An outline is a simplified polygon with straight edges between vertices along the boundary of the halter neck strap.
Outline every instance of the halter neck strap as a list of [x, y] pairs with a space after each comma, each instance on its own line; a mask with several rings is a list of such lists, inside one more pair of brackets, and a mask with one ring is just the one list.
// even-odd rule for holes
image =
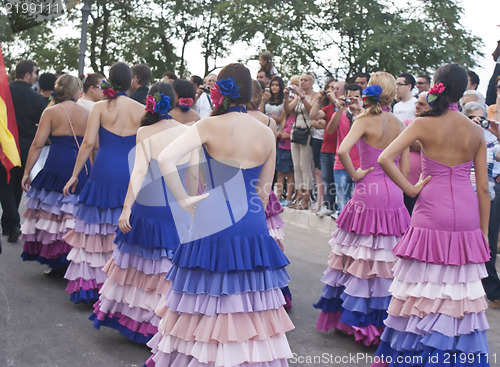
[[240, 105], [235, 105], [237, 106], [232, 106], [227, 109], [225, 113], [234, 112], [248, 113], [245, 107], [246, 106]]

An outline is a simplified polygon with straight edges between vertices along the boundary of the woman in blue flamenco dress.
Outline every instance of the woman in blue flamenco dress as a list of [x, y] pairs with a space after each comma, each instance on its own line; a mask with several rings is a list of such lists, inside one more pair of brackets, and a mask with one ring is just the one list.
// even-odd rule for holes
[[[294, 327], [282, 305], [286, 303], [280, 289], [288, 284], [289, 277], [285, 267], [289, 262], [267, 229], [265, 209], [274, 172], [275, 156], [274, 136], [271, 130], [247, 114], [244, 104], [251, 99], [252, 90], [250, 71], [241, 64], [229, 64], [219, 73], [218, 80], [211, 94], [215, 107], [213, 116], [199, 121], [160, 154], [159, 165], [174, 196], [185, 210], [193, 213], [192, 226], [174, 254], [172, 267], [166, 277], [173, 282], [157, 314], [162, 318], [158, 332], [148, 344], [154, 353], [145, 366], [198, 366], [215, 367], [244, 366], [263, 367], [288, 366], [287, 359], [292, 356], [285, 334]], [[187, 196], [178, 175], [172, 175], [180, 158], [202, 146], [204, 150], [206, 173], [207, 193], [199, 196]]]
[[[322, 297], [314, 306], [322, 310], [315, 327], [320, 330], [327, 331], [334, 328], [342, 332], [354, 335], [356, 343], [367, 346], [379, 344], [391, 295], [389, 291], [393, 275], [391, 270], [396, 260], [392, 250], [409, 225], [410, 217], [404, 204], [402, 191], [385, 174], [377, 163], [378, 156], [400, 133], [405, 127], [389, 110], [395, 94], [396, 83], [393, 76], [385, 72], [375, 72], [370, 79], [370, 86], [363, 91], [363, 98], [366, 110], [357, 117], [350, 131], [339, 148], [338, 154], [347, 171], [356, 183], [352, 198], [343, 210], [337, 221], [338, 227], [330, 242], [331, 250], [327, 269], [322, 279], [325, 284]], [[355, 170], [348, 153], [355, 144], [359, 152], [361, 165], [360, 169]], [[409, 152], [405, 151], [398, 160], [400, 170], [407, 173], [409, 168]]]
[[118, 62], [110, 68], [109, 83], [103, 82], [103, 89], [107, 100], [96, 103], [90, 113], [86, 132], [71, 176], [63, 190], [65, 195], [71, 194], [78, 184], [78, 176], [83, 167], [83, 163], [88, 159], [94, 148], [98, 148], [88, 179], [79, 196], [79, 206], [76, 215], [75, 228], [66, 235], [65, 239], [72, 248], [68, 256], [70, 263], [65, 275], [68, 282], [66, 290], [70, 295], [70, 299], [76, 303], [88, 303], [97, 301], [99, 289], [107, 278], [102, 268], [110, 258], [115, 246], [113, 242], [127, 189], [133, 160], [129, 155], [131, 150], [135, 145], [135, 136], [145, 111], [143, 105], [127, 97], [125, 92], [130, 86], [132, 74], [128, 65]]
[[[123, 208], [115, 241], [117, 245], [111, 258], [103, 269], [107, 277], [101, 290], [99, 300], [94, 306], [94, 311], [90, 318], [98, 330], [103, 325], [117, 329], [121, 334], [136, 342], [145, 343], [157, 332], [160, 319], [155, 313], [155, 309], [163, 300], [171, 283], [164, 277], [172, 265], [171, 261], [173, 252], [180, 242], [179, 235], [183, 236], [190, 224], [190, 215], [179, 207], [166, 186], [158, 166], [158, 155], [169, 144], [189, 128], [173, 119], [169, 114], [170, 106], [175, 103], [175, 94], [170, 83], [160, 82], [151, 87], [146, 104], [147, 112], [138, 131], [135, 152], [135, 162]], [[178, 165], [179, 175], [184, 179], [191, 178], [190, 193], [194, 195], [198, 187], [197, 174], [197, 163], [189, 165], [191, 171], [187, 170], [189, 156]], [[193, 160], [197, 162], [198, 152], [192, 152]]]
[[[486, 334], [488, 327], [485, 312], [487, 305], [481, 279], [487, 276], [484, 263], [490, 259], [487, 239], [490, 201], [487, 178], [486, 150], [483, 129], [458, 111], [457, 103], [465, 91], [468, 81], [467, 72], [458, 64], [449, 64], [438, 69], [434, 75], [434, 85], [429, 92], [428, 99], [431, 109], [415, 120], [379, 157], [379, 163], [390, 178], [410, 197], [418, 196], [411, 220], [411, 225], [393, 251], [398, 258], [394, 271], [394, 280], [391, 288], [392, 296], [381, 344], [377, 351], [373, 366], [489, 366], [489, 351]], [[392, 161], [418, 138], [422, 148], [422, 178], [414, 187], [398, 172]], [[470, 178], [472, 164], [475, 170], [477, 194], [473, 190]]]
[[[50, 276], [62, 276], [69, 262], [66, 257], [71, 248], [63, 238], [74, 226], [78, 200], [78, 195], [86, 181], [90, 162], [85, 163], [86, 170], [82, 170], [79, 175], [79, 183], [72, 195], [64, 197], [63, 188], [71, 175], [86, 128], [88, 115], [88, 111], [76, 104], [74, 100], [81, 95], [82, 85], [78, 78], [68, 75], [63, 75], [56, 80], [53, 100], [43, 114], [39, 123], [35, 137], [29, 151], [22, 183], [23, 188], [27, 193], [28, 199], [26, 203], [27, 208], [24, 214], [26, 219], [22, 226], [22, 238], [25, 240], [21, 257], [25, 260], [35, 260], [43, 264], [47, 264], [51, 269], [44, 273]], [[43, 168], [30, 183], [30, 173], [48, 138], [51, 142], [49, 153]]]

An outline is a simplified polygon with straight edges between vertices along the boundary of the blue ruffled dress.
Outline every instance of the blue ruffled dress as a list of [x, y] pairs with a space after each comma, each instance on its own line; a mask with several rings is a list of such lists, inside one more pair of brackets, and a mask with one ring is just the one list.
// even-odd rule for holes
[[66, 290], [70, 295], [70, 299], [76, 303], [84, 302], [85, 303], [98, 301], [98, 291], [106, 279], [106, 275], [101, 268], [108, 262], [115, 247], [114, 243], [115, 233], [127, 190], [132, 168], [133, 156], [129, 154], [136, 141], [136, 135], [122, 136], [115, 134], [101, 126], [99, 130], [99, 148], [88, 179], [79, 197], [79, 207], [76, 215], [75, 228], [66, 235], [65, 239], [72, 248], [67, 258], [71, 261], [65, 276], [69, 281]]
[[240, 169], [226, 165], [211, 157], [206, 153], [208, 172], [206, 176], [209, 197], [199, 203], [195, 212], [190, 230], [174, 254], [172, 267], [166, 277], [173, 282], [162, 305], [156, 312], [162, 319], [157, 333], [148, 344], [152, 348], [153, 356], [146, 362], [146, 366], [243, 366], [266, 367], [288, 366], [287, 359], [292, 356], [285, 333], [294, 327], [283, 307], [285, 300], [280, 288], [285, 287], [290, 279], [285, 267], [289, 262], [277, 243], [269, 234], [264, 207], [256, 191], [256, 187], [262, 166], [246, 169]]

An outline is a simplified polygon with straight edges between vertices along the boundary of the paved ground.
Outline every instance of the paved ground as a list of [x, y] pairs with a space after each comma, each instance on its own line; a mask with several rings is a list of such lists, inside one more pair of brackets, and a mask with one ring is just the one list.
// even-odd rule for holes
[[[20, 259], [21, 241], [16, 244], [7, 243], [6, 238], [2, 237], [3, 252], [0, 257], [0, 367], [92, 367], [96, 366], [117, 367], [141, 366], [151, 353], [147, 347], [129, 341], [117, 332], [107, 328], [96, 330], [87, 318], [91, 312], [91, 306], [73, 304], [64, 290], [66, 281], [46, 278], [43, 274], [45, 267], [33, 262], [24, 262]], [[357, 366], [368, 366], [367, 358], [374, 355], [375, 348], [367, 348], [354, 344], [351, 338], [335, 332], [324, 333], [316, 330], [314, 325], [319, 312], [311, 306], [320, 296], [322, 287], [321, 278], [329, 251], [329, 234], [325, 231], [298, 226], [292, 220], [285, 228], [286, 253], [291, 262], [289, 271], [293, 279], [290, 285], [294, 307], [290, 315], [297, 328], [288, 334], [290, 345], [296, 357], [290, 361], [290, 367]], [[491, 353], [498, 353], [498, 361], [491, 366], [500, 366], [500, 310], [488, 310], [487, 315], [491, 328], [488, 334]], [[304, 220], [300, 223], [309, 223]]]

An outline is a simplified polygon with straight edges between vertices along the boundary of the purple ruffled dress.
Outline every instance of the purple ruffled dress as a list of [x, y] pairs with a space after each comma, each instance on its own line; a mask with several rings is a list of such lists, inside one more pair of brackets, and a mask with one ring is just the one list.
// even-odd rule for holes
[[[432, 177], [420, 193], [411, 220], [411, 225], [395, 248], [394, 253], [399, 257], [394, 268], [394, 280], [390, 290], [393, 296], [388, 309], [389, 315], [385, 321], [386, 328], [381, 338], [382, 343], [375, 354], [385, 357], [384, 362], [373, 365], [410, 366], [488, 366], [488, 345], [486, 335], [488, 325], [484, 311], [487, 307], [484, 290], [481, 281], [487, 274], [484, 263], [490, 259], [488, 244], [479, 226], [478, 198], [470, 182], [471, 161], [452, 167], [431, 159], [422, 154], [422, 170], [424, 177]], [[399, 356], [405, 363], [396, 363]], [[407, 361], [416, 361], [412, 365]]]
[[349, 334], [354, 334], [356, 342], [367, 346], [379, 344], [384, 325], [383, 321], [386, 317], [391, 296], [389, 290], [393, 275], [392, 268], [396, 260], [392, 250], [410, 224], [410, 217], [404, 205], [402, 191], [388, 177], [377, 163], [378, 157], [383, 150], [370, 146], [361, 138], [356, 145], [360, 155], [361, 169], [375, 168], [356, 184], [352, 197], [337, 220], [338, 228], [333, 234], [330, 243], [332, 249], [330, 255], [327, 269], [322, 279], [325, 284], [322, 297], [314, 306], [322, 311], [315, 327], [320, 330], [327, 331], [334, 328]]

